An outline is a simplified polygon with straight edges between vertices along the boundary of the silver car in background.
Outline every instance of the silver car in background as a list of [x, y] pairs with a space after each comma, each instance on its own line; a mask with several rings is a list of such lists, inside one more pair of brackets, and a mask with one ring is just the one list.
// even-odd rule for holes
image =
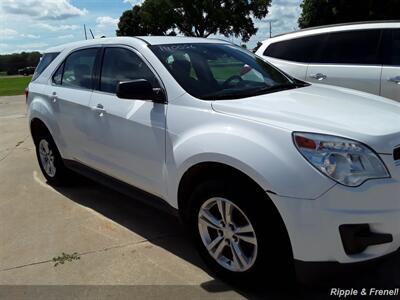
[[378, 95], [400, 101], [400, 21], [387, 22], [370, 22], [345, 24], [312, 28], [298, 31], [278, 36], [265, 40], [262, 45], [255, 53], [265, 58], [280, 69], [297, 78], [306, 81], [346, 87]]

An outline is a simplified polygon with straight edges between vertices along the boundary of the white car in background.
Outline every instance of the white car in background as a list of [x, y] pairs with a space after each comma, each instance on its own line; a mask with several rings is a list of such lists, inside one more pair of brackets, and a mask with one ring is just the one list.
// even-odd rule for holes
[[265, 40], [260, 48], [256, 51], [257, 55], [264, 57], [270, 62], [282, 70], [299, 79], [311, 82], [340, 86], [367, 92], [400, 101], [400, 21], [391, 22], [373, 22], [336, 25], [306, 29], [278, 36]]
[[250, 52], [224, 41], [208, 39], [173, 37], [120, 37], [79, 42], [49, 49], [44, 55], [27, 92], [29, 123], [40, 167], [49, 184], [62, 185], [74, 178], [71, 169], [151, 204], [162, 203], [181, 216], [192, 235], [199, 252], [209, 267], [221, 276], [239, 282], [270, 282], [277, 279], [284, 285], [290, 280], [293, 258], [299, 270], [306, 266], [343, 266], [354, 268], [356, 263], [368, 261], [395, 252], [400, 246], [400, 104], [374, 95], [342, 88], [302, 82], [285, 74]]

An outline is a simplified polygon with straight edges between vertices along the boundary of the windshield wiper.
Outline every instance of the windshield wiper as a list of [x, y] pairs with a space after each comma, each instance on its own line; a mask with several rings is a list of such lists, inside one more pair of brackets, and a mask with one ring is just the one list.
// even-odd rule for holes
[[254, 91], [252, 95], [258, 95], [270, 92], [275, 92], [290, 89], [302, 87], [306, 86], [309, 84], [297, 83], [286, 83], [284, 84], [280, 84], [272, 86], [266, 87], [261, 88]]
[[219, 91], [221, 92], [218, 92], [206, 95], [201, 97], [201, 99], [208, 100], [216, 100], [231, 99], [235, 99], [239, 98], [246, 97], [248, 93], [248, 91], [238, 92], [233, 92], [227, 93], [223, 91]]
[[256, 89], [249, 90], [245, 90], [240, 92], [236, 91], [237, 92], [224, 93], [224, 90], [220, 91], [216, 93], [206, 95], [200, 98], [206, 100], [215, 100], [234, 99], [254, 96], [274, 92], [290, 89], [302, 87], [310, 85], [308, 83], [296, 82], [290, 83], [280, 84], [272, 86], [268, 86]]

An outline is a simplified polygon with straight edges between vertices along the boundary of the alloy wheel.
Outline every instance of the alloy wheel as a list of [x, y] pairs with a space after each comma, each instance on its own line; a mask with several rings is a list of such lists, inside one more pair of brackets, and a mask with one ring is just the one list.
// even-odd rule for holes
[[257, 255], [257, 240], [255, 231], [250, 221], [243, 211], [236, 205], [227, 199], [219, 197], [207, 199], [200, 208], [198, 215], [198, 229], [203, 243], [211, 257], [224, 268], [234, 272], [242, 272], [248, 270], [255, 262]]
[[48, 176], [53, 177], [56, 175], [55, 159], [54, 152], [47, 140], [43, 139], [39, 142], [39, 153], [41, 165]]

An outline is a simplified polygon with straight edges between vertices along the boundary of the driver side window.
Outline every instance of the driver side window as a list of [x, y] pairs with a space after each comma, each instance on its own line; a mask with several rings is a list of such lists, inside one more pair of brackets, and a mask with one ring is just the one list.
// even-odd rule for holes
[[116, 93], [116, 89], [119, 82], [140, 79], [145, 79], [149, 81], [154, 88], [161, 87], [156, 77], [143, 60], [134, 52], [124, 48], [114, 47], [105, 49], [101, 73], [100, 87], [100, 91], [111, 93]]

